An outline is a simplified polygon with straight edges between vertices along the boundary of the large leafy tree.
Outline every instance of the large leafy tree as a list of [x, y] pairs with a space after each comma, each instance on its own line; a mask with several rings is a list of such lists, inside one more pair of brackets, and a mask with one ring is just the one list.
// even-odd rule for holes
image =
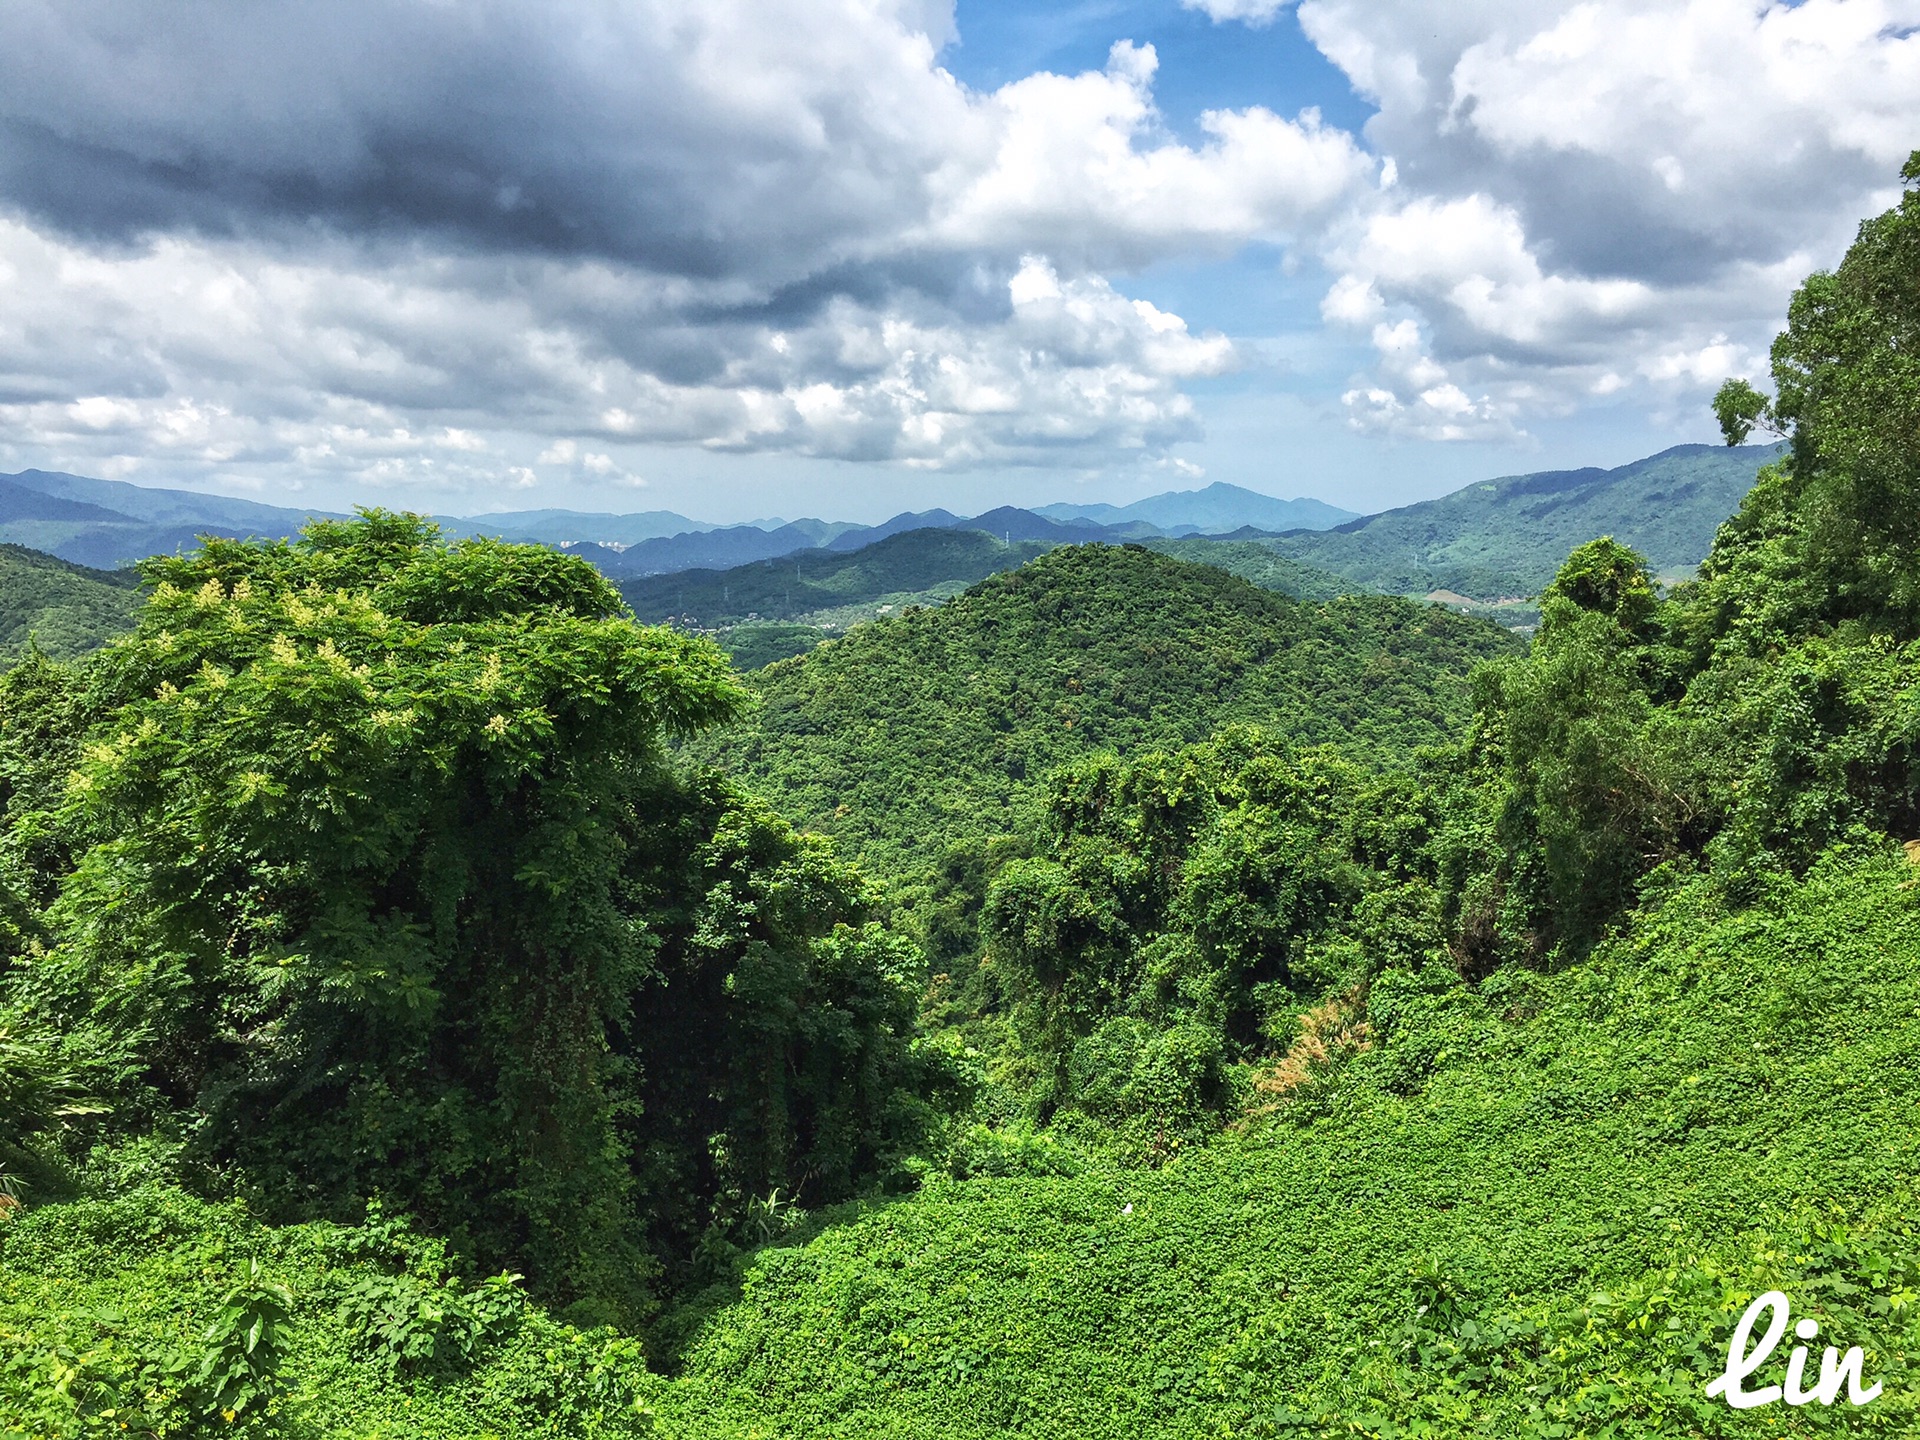
[[1041, 853], [1003, 866], [985, 904], [986, 969], [1030, 1068], [1028, 1102], [1042, 1115], [1074, 1110], [1129, 1129], [1160, 1133], [1200, 1122], [1231, 1099], [1227, 1069], [1290, 1043], [1301, 1001], [1366, 982], [1375, 966], [1443, 946], [1427, 796], [1410, 776], [1369, 774], [1327, 750], [1296, 751], [1276, 735], [1237, 728], [1181, 752], [1095, 758], [1053, 776]]
[[1704, 570], [1713, 584], [1713, 638], [1739, 630], [1742, 645], [1777, 641], [1784, 626], [1828, 625], [1855, 618], [1909, 639], [1920, 633], [1920, 188], [1920, 150], [1901, 171], [1908, 188], [1897, 206], [1864, 222], [1838, 268], [1810, 276], [1790, 302], [1787, 327], [1773, 344], [1771, 358], [1776, 394], [1770, 405], [1743, 381], [1729, 381], [1715, 401], [1728, 439], [1757, 420], [1787, 433], [1792, 445], [1787, 460], [1722, 534]]
[[[345, 1211], [383, 1190], [483, 1256], [517, 1258], [547, 1288], [629, 1316], [648, 1303], [649, 1244], [725, 1217], [730, 1198], [820, 1174], [819, 1190], [845, 1190], [875, 1169], [912, 1115], [893, 1102], [909, 1063], [903, 960], [868, 926], [860, 881], [716, 778], [684, 780], [668, 764], [667, 741], [736, 714], [744, 698], [722, 653], [706, 642], [632, 624], [616, 592], [586, 563], [547, 549], [477, 540], [448, 546], [419, 518], [374, 513], [315, 525], [293, 543], [208, 542], [201, 552], [148, 563], [152, 594], [135, 633], [70, 680], [85, 739], [68, 771], [59, 744], [24, 745], [66, 780], [57, 804], [16, 806], [13, 833], [38, 836], [39, 882], [72, 865], [11, 986], [38, 1015], [90, 1036], [125, 1104], [186, 1128], [195, 1151], [281, 1210]], [[864, 1064], [853, 1101], [828, 1056]], [[677, 1088], [699, 1091], [701, 1105], [647, 1107]]]

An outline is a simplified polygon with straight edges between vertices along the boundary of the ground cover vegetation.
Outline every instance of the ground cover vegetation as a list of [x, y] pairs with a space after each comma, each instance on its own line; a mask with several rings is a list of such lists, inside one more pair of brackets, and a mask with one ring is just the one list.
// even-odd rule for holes
[[[1307, 605], [1141, 549], [1073, 548], [740, 681], [710, 642], [634, 624], [588, 566], [537, 547], [440, 543], [418, 520], [380, 515], [156, 563], [136, 633], [77, 664], [30, 656], [0, 679], [5, 968], [0, 995], [0, 1434], [1527, 1437], [1910, 1435], [1920, 1426], [1920, 1233], [1914, 1229], [1920, 1029], [1920, 153], [1903, 199], [1797, 293], [1773, 355], [1773, 395], [1732, 384], [1717, 404], [1731, 442], [1771, 425], [1786, 441], [1689, 583], [1663, 590], [1644, 555], [1608, 536], [1581, 541], [1542, 592], [1533, 640], [1386, 598]], [[1776, 1287], [1885, 1387], [1879, 1401], [1737, 1411], [1705, 1394], [1741, 1309]], [[810, 821], [831, 802], [883, 891], [755, 796]], [[933, 803], [983, 738], [992, 764], [958, 780], [1005, 805]]]

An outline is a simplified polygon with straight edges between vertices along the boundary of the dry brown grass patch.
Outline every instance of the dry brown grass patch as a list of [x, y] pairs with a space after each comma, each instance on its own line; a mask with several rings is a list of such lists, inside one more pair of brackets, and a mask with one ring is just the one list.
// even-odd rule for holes
[[1253, 1084], [1255, 1099], [1246, 1112], [1248, 1119], [1272, 1113], [1288, 1101], [1319, 1085], [1348, 1058], [1372, 1047], [1371, 1029], [1366, 1017], [1366, 993], [1363, 984], [1299, 1015], [1299, 1030], [1284, 1056], [1257, 1074]]

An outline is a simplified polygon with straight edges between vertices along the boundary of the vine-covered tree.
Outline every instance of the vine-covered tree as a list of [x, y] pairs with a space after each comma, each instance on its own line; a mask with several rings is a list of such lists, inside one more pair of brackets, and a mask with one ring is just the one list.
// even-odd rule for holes
[[680, 777], [666, 743], [737, 714], [745, 696], [712, 644], [632, 623], [617, 594], [588, 563], [545, 548], [476, 540], [448, 546], [419, 518], [376, 513], [312, 526], [292, 544], [209, 540], [201, 552], [147, 563], [152, 593], [135, 634], [73, 672], [42, 662], [9, 675], [0, 712], [13, 892], [49, 901], [7, 982], [18, 1006], [61, 1029], [121, 1110], [183, 1134], [191, 1152], [279, 1212], [349, 1213], [382, 1191], [485, 1259], [514, 1257], [547, 1289], [609, 1316], [644, 1311], [656, 1263], [774, 1187], [832, 1199], [881, 1173], [914, 1138], [921, 1057], [912, 1050], [911, 958], [865, 918], [863, 882], [715, 776]]

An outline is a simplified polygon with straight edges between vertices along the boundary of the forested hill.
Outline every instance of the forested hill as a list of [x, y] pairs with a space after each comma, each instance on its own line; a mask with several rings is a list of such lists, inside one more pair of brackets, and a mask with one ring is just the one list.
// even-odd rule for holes
[[1683, 445], [1615, 469], [1590, 468], [1506, 477], [1470, 485], [1441, 498], [1377, 514], [1325, 532], [1299, 532], [1265, 542], [1278, 553], [1340, 576], [1361, 588], [1411, 596], [1444, 589], [1482, 600], [1534, 596], [1549, 582], [1569, 550], [1597, 536], [1609, 534], [1643, 554], [1655, 572], [1670, 579], [1689, 575], [1706, 555], [1720, 524], [1739, 507], [1761, 467], [1775, 458], [1780, 447]]
[[894, 535], [849, 553], [822, 548], [723, 570], [692, 570], [632, 579], [620, 584], [622, 594], [641, 623], [677, 621], [705, 628], [729, 626], [750, 619], [793, 619], [831, 608], [882, 601], [887, 597], [920, 594], [946, 584], [956, 591], [991, 574], [1020, 565], [1047, 550], [1045, 542], [1019, 541], [1008, 544], [978, 529], [921, 528]]
[[131, 627], [138, 603], [137, 578], [132, 571], [109, 572], [87, 568], [18, 545], [0, 544], [0, 664], [12, 663], [25, 650], [30, 640], [48, 655], [63, 659], [95, 648]]
[[1185, 563], [1135, 546], [1060, 548], [1020, 569], [994, 576], [938, 609], [909, 609], [749, 677], [764, 703], [752, 717], [693, 746], [693, 755], [722, 764], [765, 794], [798, 824], [830, 834], [882, 875], [918, 867], [954, 843], [1010, 830], [1022, 787], [1062, 764], [1103, 746], [1126, 752], [1199, 740], [1229, 721], [1255, 722], [1306, 744], [1328, 743], [1383, 758], [1451, 737], [1467, 710], [1466, 676], [1474, 662], [1521, 648], [1498, 628], [1394, 597], [1354, 596], [1316, 604], [1299, 603], [1210, 566]]

